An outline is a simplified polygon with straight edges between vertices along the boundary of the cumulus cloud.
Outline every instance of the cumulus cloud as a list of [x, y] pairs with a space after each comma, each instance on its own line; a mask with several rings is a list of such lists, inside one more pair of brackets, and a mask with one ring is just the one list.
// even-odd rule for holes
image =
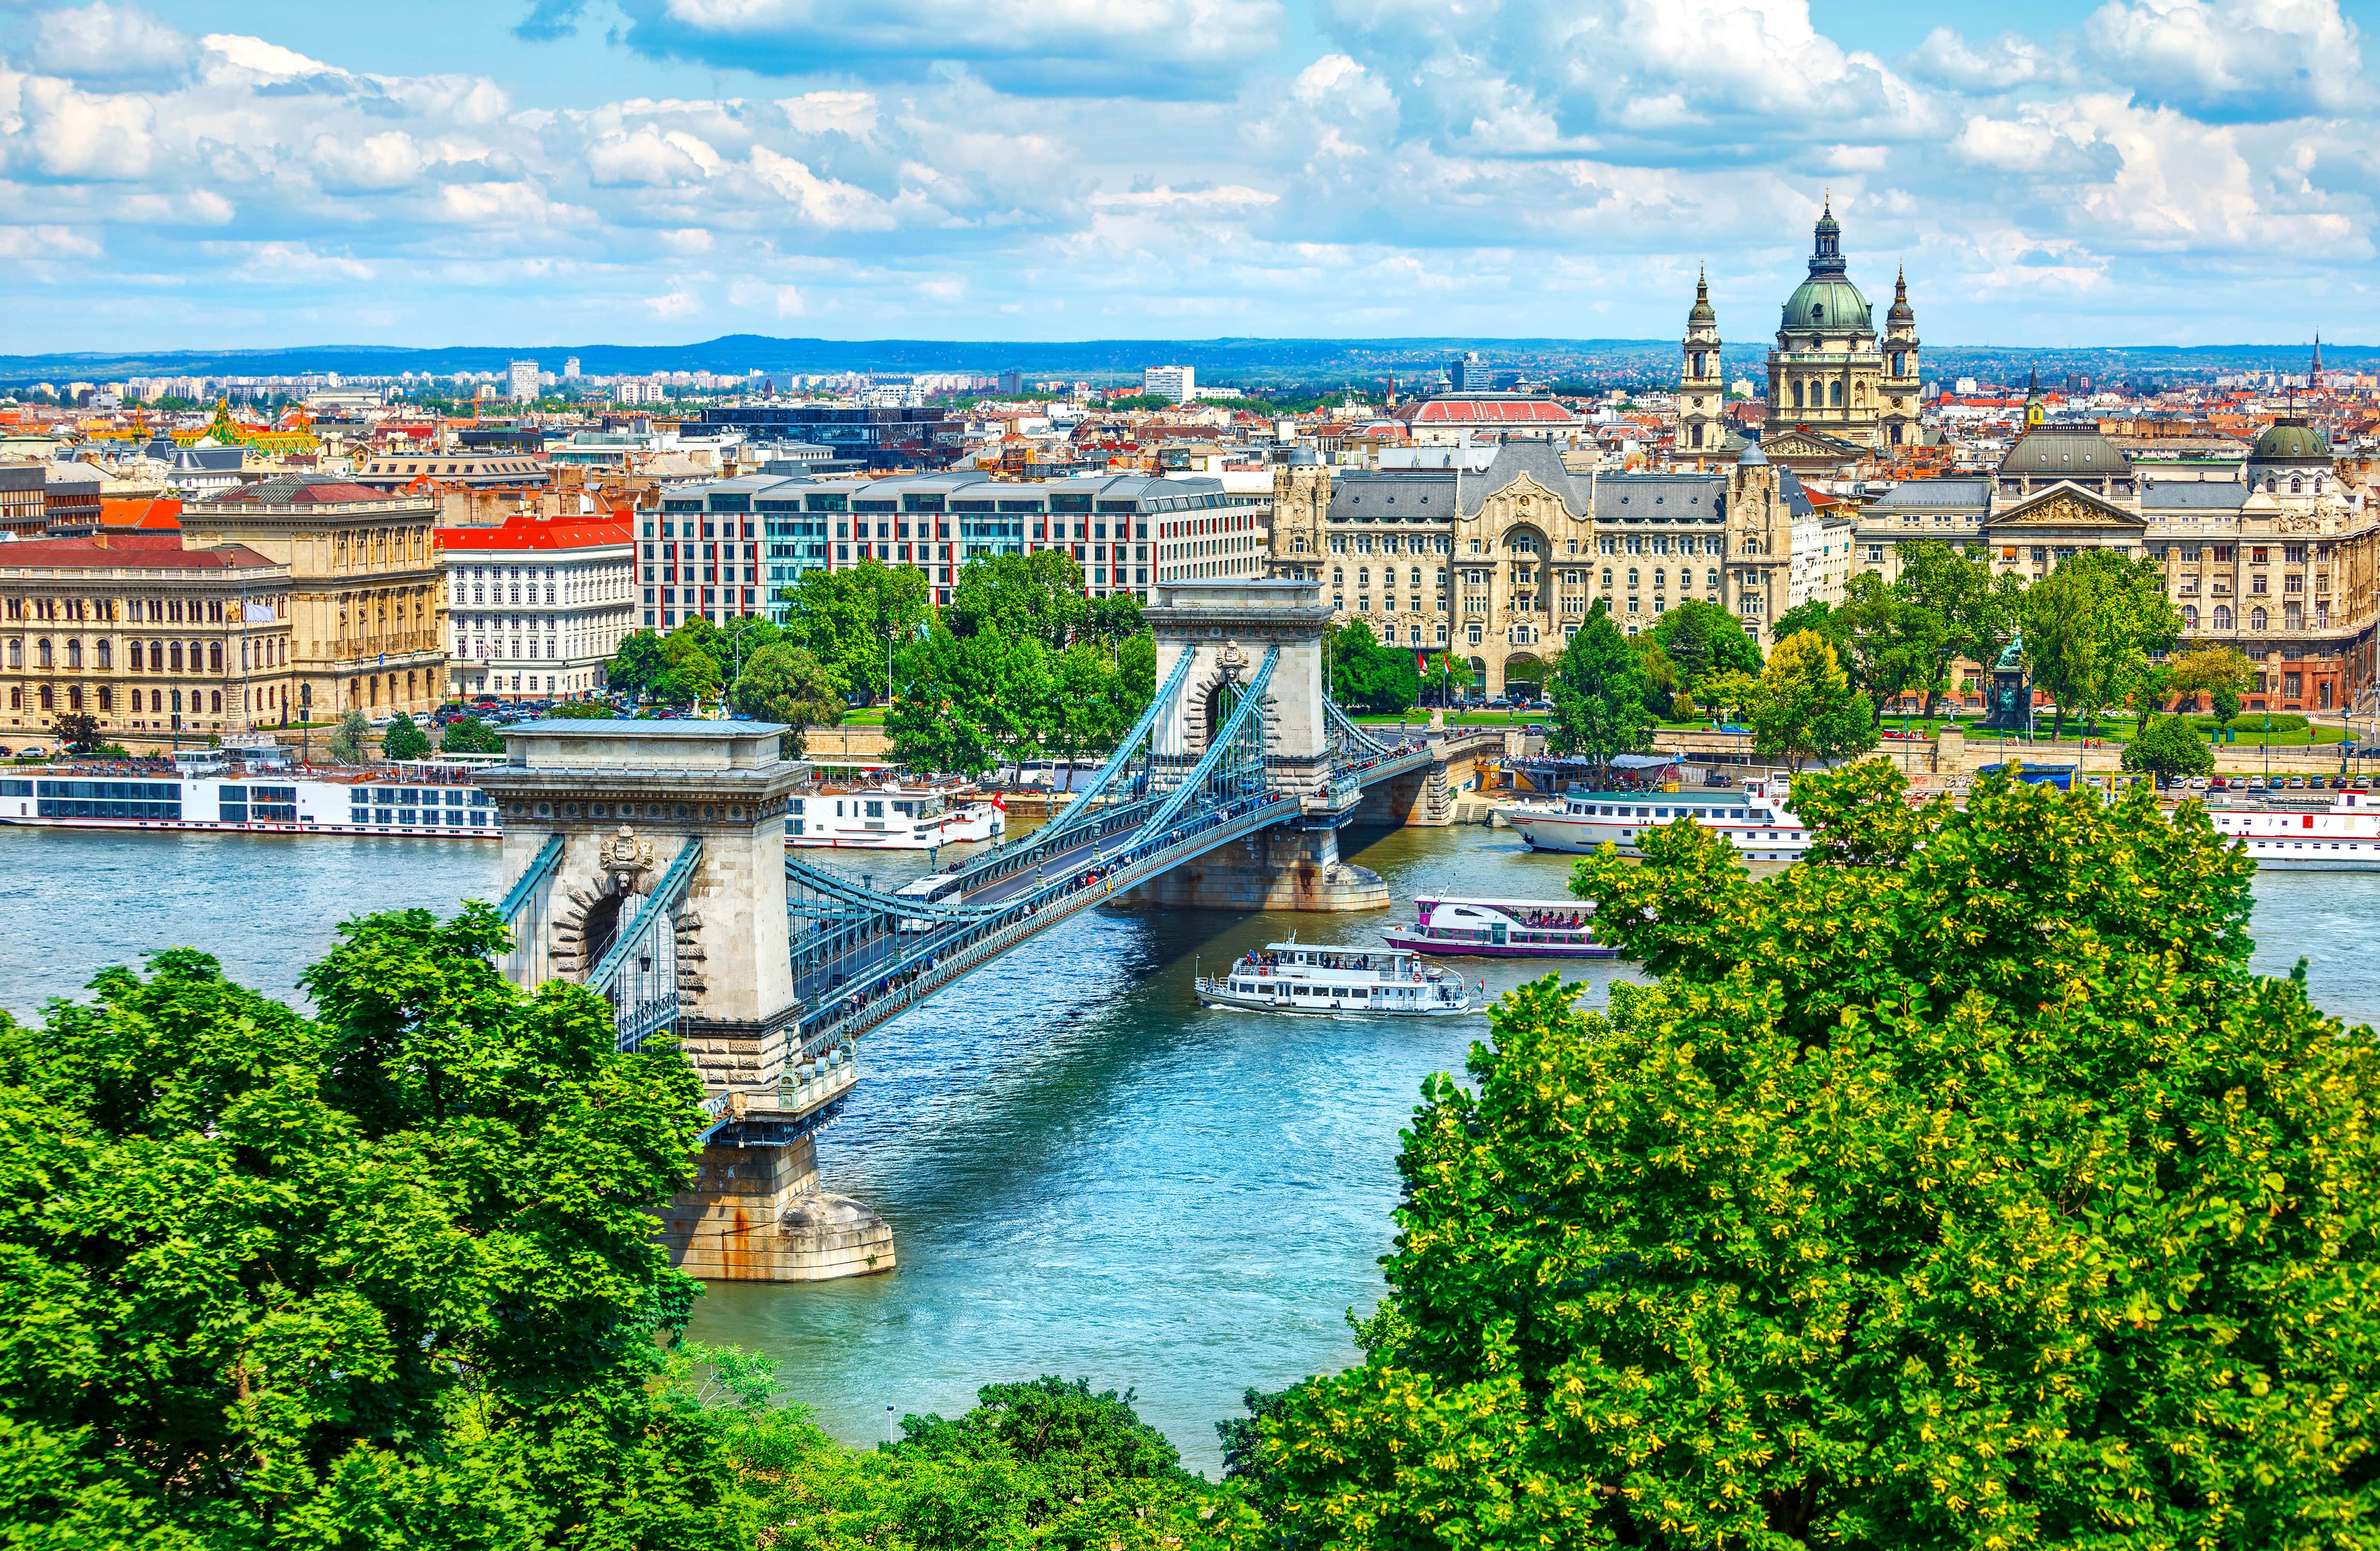
[[[1275, 40], [1284, 19], [1278, 0], [920, 0], [895, 6], [854, 6], [840, 0], [619, 0], [630, 18], [625, 41], [644, 54], [694, 60], [711, 67], [790, 76], [841, 70], [883, 79], [920, 79], [940, 65], [958, 63], [1002, 90], [1062, 95], [1124, 95], [1164, 99], [1207, 95], [1229, 89]], [[536, 0], [516, 34], [535, 40], [574, 32], [586, 0]]]
[[[1830, 185], [1856, 278], [1875, 294], [1904, 256], [1929, 337], [2010, 338], [2011, 321], [2113, 307], [2277, 317], [2369, 259], [2380, 207], [2380, 140], [2356, 32], [2332, 0], [2096, 0], [2066, 34], [1972, 38], [1943, 28], [1889, 64], [1815, 21], [1804, 0], [1329, 0], [1285, 46], [1276, 0], [939, 0], [873, 13], [814, 0], [613, 0], [618, 46], [722, 67], [710, 97], [659, 89], [576, 100], [543, 84], [517, 103], [498, 49], [489, 73], [382, 74], [370, 53], [301, 52], [270, 30], [188, 38], [126, 2], [22, 10], [0, 34], [0, 272], [105, 310], [158, 286], [194, 303], [126, 327], [249, 329], [264, 297], [288, 317], [372, 321], [390, 336], [600, 338], [625, 318], [671, 338], [802, 318], [813, 332], [1143, 332], [1658, 334], [1682, 324], [1696, 261], [1709, 260], [1724, 330], [1755, 330], [1799, 273], [1818, 198]], [[523, 35], [555, 36], [585, 17], [570, 0], [539, 0]], [[757, 69], [765, 91], [726, 94]]]
[[2347, 110], [2371, 101], [2372, 84], [2363, 78], [2358, 32], [2333, 0], [2111, 0], [2091, 15], [2085, 35], [2110, 66], [2117, 79], [2162, 103], [2200, 115], [2228, 119], [2274, 119]]

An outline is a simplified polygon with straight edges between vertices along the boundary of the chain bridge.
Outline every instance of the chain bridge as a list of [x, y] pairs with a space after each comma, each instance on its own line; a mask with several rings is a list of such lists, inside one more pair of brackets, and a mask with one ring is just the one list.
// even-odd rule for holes
[[1048, 825], [947, 868], [957, 890], [931, 906], [871, 890], [802, 860], [783, 844], [787, 803], [809, 785], [809, 767], [777, 757], [779, 727], [747, 722], [554, 721], [506, 730], [507, 761], [480, 777], [504, 813], [505, 859], [516, 878], [499, 908], [514, 933], [504, 972], [525, 988], [556, 976], [584, 983], [612, 1001], [621, 1048], [671, 1036], [701, 1072], [709, 1117], [696, 1182], [663, 1217], [662, 1242], [689, 1273], [722, 1279], [814, 1279], [891, 1268], [891, 1229], [860, 1203], [820, 1190], [811, 1139], [855, 1089], [860, 1036], [1058, 924], [1098, 905], [1144, 900], [1180, 908], [1366, 910], [1389, 904], [1380, 879], [1339, 859], [1336, 833], [1345, 824], [1447, 823], [1462, 765], [1502, 753], [1501, 733], [1384, 740], [1342, 715], [1324, 692], [1322, 642], [1330, 615], [1314, 582], [1234, 580], [1163, 586], [1146, 615], [1156, 637], [1158, 686], [1149, 705], [1081, 793]]

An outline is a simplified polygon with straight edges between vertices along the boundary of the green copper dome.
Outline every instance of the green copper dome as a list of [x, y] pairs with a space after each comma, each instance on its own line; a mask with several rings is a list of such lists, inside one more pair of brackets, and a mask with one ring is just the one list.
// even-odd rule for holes
[[1848, 330], [1863, 333], [1873, 333], [1870, 306], [1861, 290], [1846, 277], [1812, 275], [1796, 288], [1785, 304], [1780, 328], [1789, 331]]
[[2254, 442], [2250, 456], [2250, 462], [2283, 461], [2305, 459], [2329, 463], [2331, 451], [2327, 440], [2301, 418], [2285, 417], [2260, 434]]

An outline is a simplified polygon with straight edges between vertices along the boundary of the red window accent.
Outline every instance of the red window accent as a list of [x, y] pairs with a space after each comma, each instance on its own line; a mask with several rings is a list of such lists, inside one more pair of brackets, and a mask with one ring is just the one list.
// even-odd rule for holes
[[2302, 827], [2309, 830], [2313, 827], [2313, 818], [2312, 815], [2303, 816], [2302, 822]]

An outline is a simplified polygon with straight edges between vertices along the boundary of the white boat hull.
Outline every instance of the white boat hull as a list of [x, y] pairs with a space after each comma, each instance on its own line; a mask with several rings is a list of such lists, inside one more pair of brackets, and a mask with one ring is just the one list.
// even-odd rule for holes
[[1277, 996], [1237, 992], [1201, 986], [1196, 994], [1202, 1005], [1269, 1012], [1322, 1013], [1345, 1012], [1389, 1016], [1433, 1016], [1463, 1014], [1474, 1011], [1475, 1004], [1467, 995], [1461, 1002], [1432, 1002], [1417, 999], [1412, 1003], [1401, 1004], [1396, 999], [1370, 999]]
[[995, 840], [1004, 834], [1004, 817], [997, 810], [990, 810], [989, 818], [956, 813], [937, 823], [875, 830], [832, 828], [820, 831], [808, 828], [800, 834], [789, 832], [785, 842], [791, 847], [895, 851], [927, 851], [947, 845]]
[[[1506, 822], [1532, 850], [1587, 855], [1610, 843], [1621, 855], [1642, 857], [1636, 836], [1642, 829], [1660, 826], [1659, 820], [1623, 824], [1606, 818], [1586, 819], [1551, 811], [1508, 808], [1500, 810]], [[1702, 826], [1726, 837], [1747, 861], [1793, 862], [1799, 860], [1808, 848], [1808, 840], [1790, 838], [1794, 831], [1758, 826], [1706, 823]]]

